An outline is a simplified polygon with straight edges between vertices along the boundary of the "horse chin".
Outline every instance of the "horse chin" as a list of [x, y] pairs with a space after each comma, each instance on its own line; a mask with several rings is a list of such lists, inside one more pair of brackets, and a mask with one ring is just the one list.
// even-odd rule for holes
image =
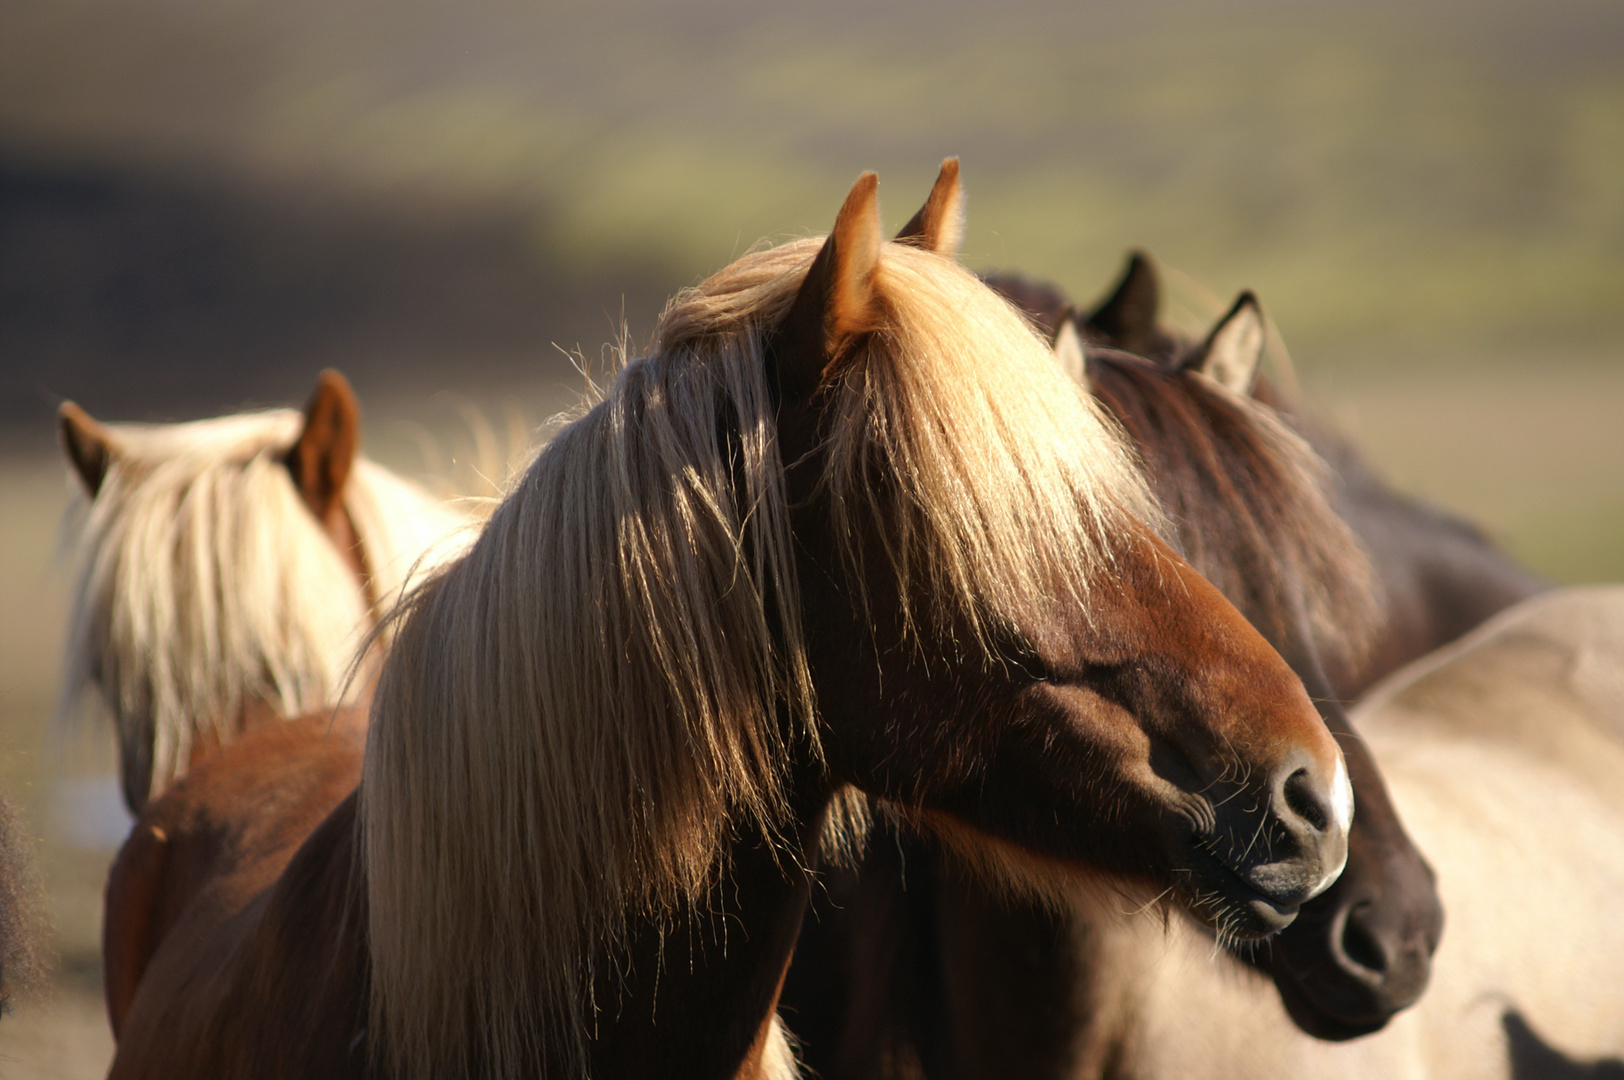
[[1192, 914], [1224, 939], [1236, 942], [1256, 941], [1273, 935], [1289, 926], [1296, 918], [1300, 907], [1298, 903], [1283, 903], [1254, 888], [1233, 869], [1205, 849], [1193, 851], [1187, 874], [1180, 874], [1176, 892]]
[[1320, 1040], [1336, 1042], [1350, 1040], [1372, 1034], [1383, 1029], [1394, 1013], [1382, 1012], [1369, 1017], [1353, 1019], [1333, 1014], [1322, 1007], [1292, 979], [1276, 977], [1275, 983], [1285, 1010], [1295, 1025], [1305, 1033]]

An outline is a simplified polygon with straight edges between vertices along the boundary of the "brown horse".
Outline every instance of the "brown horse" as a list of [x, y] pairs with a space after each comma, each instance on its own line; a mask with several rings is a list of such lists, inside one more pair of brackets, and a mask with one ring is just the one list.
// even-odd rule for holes
[[[261, 887], [358, 780], [366, 707], [338, 707], [364, 689], [345, 695], [347, 659], [419, 560], [443, 560], [464, 520], [415, 487], [359, 456], [359, 407], [345, 379], [325, 371], [303, 415], [287, 410], [164, 426], [103, 425], [69, 402], [60, 410], [64, 446], [92, 501], [81, 550], [69, 664], [71, 697], [93, 687], [111, 708], [120, 736], [125, 796], [135, 810], [177, 782], [187, 790], [143, 814], [110, 870], [102, 956], [110, 1020], [116, 1035], [149, 959], [205, 885], [237, 865], [260, 867]], [[266, 810], [284, 804], [301, 806], [308, 821]], [[185, 774], [217, 758], [222, 760], [193, 784]]]
[[780, 1076], [788, 1063], [774, 1008], [818, 862], [851, 824], [854, 787], [931, 826], [1012, 890], [1062, 894], [1085, 867], [1169, 896], [1232, 938], [1276, 930], [1341, 869], [1352, 802], [1341, 757], [1290, 669], [1145, 523], [1155, 507], [1117, 438], [1010, 308], [941, 252], [957, 228], [957, 164], [951, 162], [900, 243], [882, 242], [872, 173], [852, 188], [830, 236], [749, 254], [673, 302], [660, 321], [652, 354], [626, 364], [597, 404], [550, 441], [466, 555], [414, 594], [378, 684], [360, 792], [319, 827], [273, 886], [236, 908], [199, 914], [155, 957], [122, 1036], [112, 1076], [517, 1076]]
[[[1345, 750], [1360, 810], [1350, 837], [1350, 862], [1340, 882], [1307, 906], [1298, 922], [1248, 958], [1270, 970], [1299, 1023], [1322, 1037], [1348, 1037], [1375, 1029], [1420, 995], [1443, 920], [1430, 870], [1403, 830], [1369, 754], [1353, 733], [1325, 671], [1355, 664], [1386, 616], [1368, 562], [1333, 504], [1333, 484], [1324, 464], [1271, 410], [1243, 396], [1261, 355], [1263, 323], [1254, 302], [1239, 305], [1177, 365], [1097, 347], [1086, 371], [1092, 391], [1132, 439], [1172, 524], [1170, 538], [1202, 573], [1222, 590], [1293, 665]], [[810, 924], [785, 1000], [813, 1067], [831, 1076], [885, 1075], [900, 1061], [916, 1060], [932, 1076], [993, 1075], [1011, 1068], [1030, 1075], [1073, 1075], [1080, 1046], [1114, 1007], [1114, 984], [1086, 959], [1118, 930], [1123, 905], [1080, 894], [1059, 914], [1041, 905], [1012, 903], [943, 866], [932, 844], [904, 836], [897, 850], [876, 843], [857, 880], [831, 880], [834, 903]]]
[[[1294, 1021], [1320, 1037], [1344, 1038], [1377, 1029], [1423, 990], [1442, 921], [1432, 873], [1403, 830], [1369, 752], [1352, 732], [1341, 702], [1389, 668], [1538, 586], [1467, 527], [1388, 490], [1339, 442], [1334, 476], [1286, 426], [1300, 422], [1243, 395], [1277, 396], [1255, 378], [1265, 330], [1256, 302], [1245, 296], [1203, 341], [1186, 341], [1154, 325], [1159, 287], [1149, 258], [1135, 255], [1117, 288], [1090, 312], [1078, 312], [1052, 289], [1005, 277], [994, 282], [1041, 326], [1058, 326], [1062, 365], [1082, 377], [1088, 339], [1087, 376], [1096, 394], [1135, 439], [1186, 556], [1227, 594], [1291, 661], [1345, 747], [1359, 803], [1347, 871], [1292, 927], [1246, 958], [1270, 972]], [[1111, 940], [1138, 935], [1114, 906], [1081, 897], [1068, 917], [994, 900], [969, 884], [939, 875], [930, 847], [904, 839], [905, 892], [897, 850], [875, 844], [872, 881], [836, 880], [833, 909], [809, 923], [810, 955], [798, 957], [787, 996], [811, 1063], [830, 1076], [885, 1075], [924, 1055], [929, 1075], [1097, 1075], [1120, 1047], [1111, 1039], [1131, 995], [1116, 979]], [[1375, 589], [1348, 525], [1378, 554]], [[1105, 346], [1129, 341], [1161, 358], [1151, 362]]]
[[[1386, 611], [1363, 652], [1347, 658], [1350, 665], [1327, 672], [1340, 699], [1350, 701], [1397, 668], [1458, 638], [1501, 611], [1550, 587], [1501, 551], [1476, 526], [1437, 507], [1398, 492], [1384, 481], [1347, 438], [1320, 422], [1258, 372], [1256, 359], [1216, 374], [1220, 381], [1268, 406], [1330, 465], [1334, 477], [1331, 492], [1338, 515], [1346, 521], [1371, 559], [1383, 588]], [[1133, 252], [1115, 288], [1088, 310], [1077, 309], [1054, 288], [1005, 274], [988, 279], [994, 287], [1017, 302], [1056, 343], [1061, 362], [1082, 379], [1087, 349], [1097, 347], [1133, 352], [1178, 369], [1203, 365], [1219, 333], [1261, 341], [1262, 329], [1255, 302], [1245, 293], [1203, 341], [1185, 338], [1158, 323], [1161, 287], [1155, 262], [1143, 252]], [[1223, 352], [1236, 355], [1234, 339]], [[1068, 324], [1076, 337], [1061, 334]]]

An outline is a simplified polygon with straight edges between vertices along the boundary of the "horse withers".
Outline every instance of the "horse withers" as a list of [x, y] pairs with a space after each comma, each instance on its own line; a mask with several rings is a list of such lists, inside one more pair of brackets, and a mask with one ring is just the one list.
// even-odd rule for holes
[[957, 227], [957, 164], [951, 162], [900, 244], [881, 240], [873, 175], [853, 187], [830, 236], [749, 254], [675, 300], [661, 318], [650, 355], [626, 364], [598, 402], [545, 447], [466, 554], [412, 594], [378, 684], [361, 788], [316, 830], [272, 886], [235, 910], [202, 914], [156, 956], [123, 1032], [112, 1076], [685, 1076], [780, 1076], [791, 1066], [774, 1008], [817, 865], [862, 824], [855, 789], [939, 830], [989, 875], [1024, 893], [1062, 894], [1086, 867], [1179, 904], [1236, 939], [1274, 932], [1341, 870], [1352, 806], [1343, 760], [1289, 666], [1146, 525], [1157, 512], [1124, 447], [1015, 313], [940, 250]]

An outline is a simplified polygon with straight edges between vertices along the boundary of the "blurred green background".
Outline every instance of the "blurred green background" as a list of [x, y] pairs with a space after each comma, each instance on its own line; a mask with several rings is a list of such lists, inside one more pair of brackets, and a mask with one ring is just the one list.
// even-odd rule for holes
[[1256, 288], [1284, 338], [1307, 396], [1357, 438], [1396, 482], [1469, 514], [1537, 570], [1565, 581], [1624, 579], [1624, 8], [1614, 0], [1334, 2], [868, 3], [550, 3], [402, 0], [6, 0], [0, 15], [0, 783], [26, 806], [41, 837], [64, 963], [54, 1004], [29, 1003], [0, 1026], [0, 1065], [8, 1076], [90, 1076], [106, 1066], [94, 938], [106, 841], [62, 809], [69, 781], [105, 770], [108, 751], [52, 749], [45, 737], [63, 619], [54, 530], [70, 489], [53, 454], [51, 416], [64, 396], [109, 419], [185, 418], [303, 398], [322, 365], [345, 369], [367, 405], [371, 451], [405, 471], [469, 479], [467, 409], [540, 421], [579, 383], [563, 349], [595, 358], [624, 323], [635, 345], [668, 295], [760, 240], [823, 231], [854, 175], [874, 167], [893, 227], [918, 205], [943, 155], [961, 154], [969, 198], [968, 263], [1052, 278], [1080, 299], [1099, 294], [1133, 245], [1178, 269], [1179, 314], [1195, 329], [1241, 287]]

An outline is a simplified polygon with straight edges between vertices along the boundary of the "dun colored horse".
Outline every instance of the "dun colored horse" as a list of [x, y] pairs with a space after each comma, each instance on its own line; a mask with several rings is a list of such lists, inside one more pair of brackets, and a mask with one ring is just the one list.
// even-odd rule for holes
[[1092, 959], [1109, 967], [1128, 1003], [1109, 1021], [1114, 1076], [1143, 1080], [1397, 1077], [1406, 1080], [1602, 1080], [1624, 1074], [1624, 937], [1616, 915], [1624, 881], [1624, 620], [1624, 589], [1612, 585], [1552, 591], [1504, 611], [1469, 636], [1380, 682], [1351, 715], [1375, 755], [1408, 827], [1436, 865], [1451, 924], [1435, 957], [1432, 985], [1417, 1005], [1368, 1038], [1333, 1045], [1300, 1035], [1254, 984], [1208, 962], [1210, 947], [1184, 923], [1170, 935], [1123, 935]]
[[[1335, 478], [1331, 491], [1338, 514], [1349, 524], [1373, 562], [1383, 586], [1385, 614], [1363, 654], [1350, 657], [1351, 666], [1327, 672], [1342, 700], [1352, 700], [1395, 669], [1464, 635], [1495, 614], [1549, 587], [1503, 553], [1475, 526], [1439, 508], [1397, 492], [1374, 471], [1346, 438], [1317, 421], [1256, 371], [1256, 363], [1216, 374], [1274, 411], [1330, 464]], [[1232, 335], [1250, 306], [1254, 339], [1261, 336], [1261, 321], [1246, 293], [1203, 341], [1186, 340], [1158, 323], [1161, 286], [1153, 260], [1135, 251], [1114, 290], [1087, 312], [1076, 311], [1053, 289], [1008, 277], [996, 279], [995, 287], [1016, 299], [1057, 341], [1057, 355], [1082, 379], [1084, 344], [1134, 352], [1173, 367], [1189, 368], [1204, 361], [1221, 331]], [[1076, 337], [1061, 335], [1064, 323], [1069, 323]]]
[[1064, 894], [1085, 869], [1112, 873], [1240, 940], [1275, 931], [1341, 870], [1352, 803], [1343, 760], [1292, 672], [1235, 610], [1154, 535], [1154, 505], [1118, 439], [1011, 309], [947, 256], [958, 229], [956, 161], [897, 243], [882, 242], [872, 173], [854, 185], [829, 236], [749, 254], [674, 301], [659, 321], [652, 354], [626, 364], [598, 403], [549, 442], [465, 556], [413, 593], [377, 687], [361, 788], [318, 828], [268, 890], [200, 913], [155, 956], [121, 1036], [113, 1077], [292, 1076], [783, 1076], [789, 1064], [774, 1009], [817, 866], [856, 824], [854, 788], [933, 828], [993, 878], [1025, 893]]
[[[185, 793], [142, 816], [109, 874], [104, 931], [104, 971], [110, 1019], [116, 1034], [150, 957], [206, 883], [242, 862], [266, 867], [286, 858], [359, 780], [366, 704], [344, 704], [348, 659], [418, 563], [445, 559], [464, 520], [419, 489], [359, 456], [359, 408], [342, 375], [325, 372], [303, 415], [285, 410], [173, 425], [103, 425], [69, 402], [60, 410], [64, 446], [91, 500], [81, 546], [65, 701], [92, 692], [111, 710], [119, 734], [125, 799], [137, 811], [213, 757], [222, 761]], [[271, 810], [284, 803], [304, 807], [305, 822]]]

